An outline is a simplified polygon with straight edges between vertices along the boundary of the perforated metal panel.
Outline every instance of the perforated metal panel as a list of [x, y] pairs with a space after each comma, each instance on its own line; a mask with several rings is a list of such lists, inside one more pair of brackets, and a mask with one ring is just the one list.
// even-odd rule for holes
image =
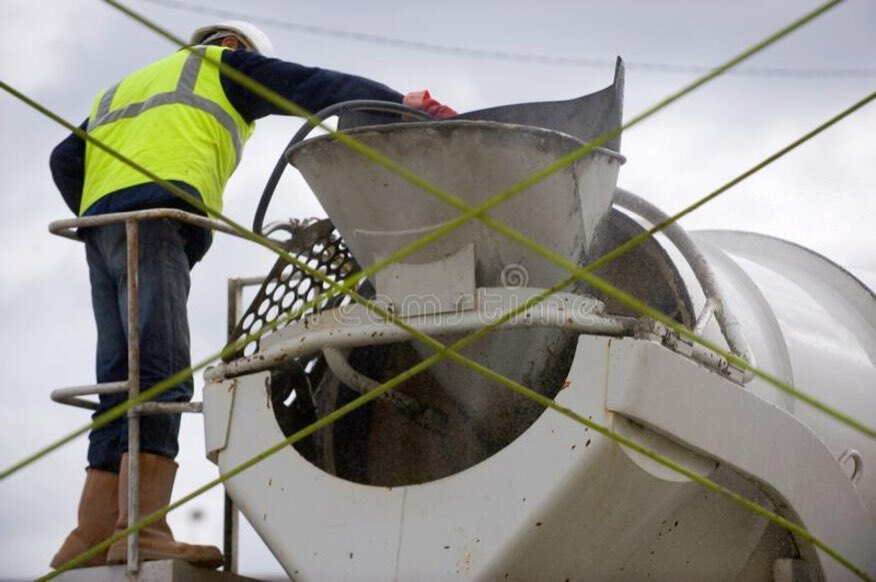
[[[330, 288], [329, 284], [318, 279], [299, 267], [279, 258], [238, 323], [231, 337], [232, 342], [240, 340], [279, 320], [276, 330], [308, 314], [351, 302], [346, 295], [323, 300], [289, 318], [304, 305]], [[329, 219], [324, 219], [296, 229], [291, 240], [283, 247], [312, 269], [337, 282], [361, 270]], [[259, 346], [259, 337], [246, 343], [241, 349], [226, 357], [225, 362], [255, 353]]]

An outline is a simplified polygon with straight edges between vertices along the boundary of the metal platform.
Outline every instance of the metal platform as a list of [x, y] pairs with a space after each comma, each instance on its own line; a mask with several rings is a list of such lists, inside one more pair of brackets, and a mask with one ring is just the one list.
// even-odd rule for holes
[[[258, 579], [242, 576], [228, 572], [199, 568], [181, 560], [164, 560], [160, 561], [143, 562], [140, 566], [138, 582], [259, 582]], [[109, 566], [101, 566], [71, 570], [62, 574], [56, 579], [60, 582], [125, 582], [129, 580], [124, 564]]]

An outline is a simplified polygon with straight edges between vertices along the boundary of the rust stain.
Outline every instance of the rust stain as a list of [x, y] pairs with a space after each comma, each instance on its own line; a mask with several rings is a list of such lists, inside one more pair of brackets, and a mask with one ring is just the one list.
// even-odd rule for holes
[[470, 551], [466, 549], [462, 558], [457, 563], [457, 573], [467, 575], [470, 573], [471, 569], [472, 556]]

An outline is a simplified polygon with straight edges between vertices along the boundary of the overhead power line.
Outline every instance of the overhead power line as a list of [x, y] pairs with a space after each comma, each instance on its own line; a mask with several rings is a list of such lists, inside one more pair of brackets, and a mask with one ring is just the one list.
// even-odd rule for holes
[[[177, 0], [139, 0], [146, 3], [183, 11], [227, 19], [245, 20], [299, 33], [363, 43], [376, 44], [404, 49], [445, 55], [531, 64], [542, 64], [582, 68], [612, 68], [616, 65], [614, 59], [598, 59], [534, 54], [471, 48], [410, 40], [387, 36], [332, 28], [255, 15]], [[855, 79], [876, 78], [876, 68], [866, 67], [824, 68], [769, 67], [748, 67], [726, 71], [728, 75], [752, 77], [801, 79]], [[702, 74], [712, 71], [711, 67], [691, 65], [638, 61], [625, 62], [626, 69], [668, 74]]]

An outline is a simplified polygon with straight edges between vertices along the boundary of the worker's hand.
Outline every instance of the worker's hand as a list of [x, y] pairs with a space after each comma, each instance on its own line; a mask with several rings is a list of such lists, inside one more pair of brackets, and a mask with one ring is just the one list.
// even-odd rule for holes
[[429, 90], [410, 92], [404, 97], [403, 104], [426, 112], [438, 119], [445, 119], [457, 115], [456, 111], [450, 107], [441, 103], [430, 96]]

